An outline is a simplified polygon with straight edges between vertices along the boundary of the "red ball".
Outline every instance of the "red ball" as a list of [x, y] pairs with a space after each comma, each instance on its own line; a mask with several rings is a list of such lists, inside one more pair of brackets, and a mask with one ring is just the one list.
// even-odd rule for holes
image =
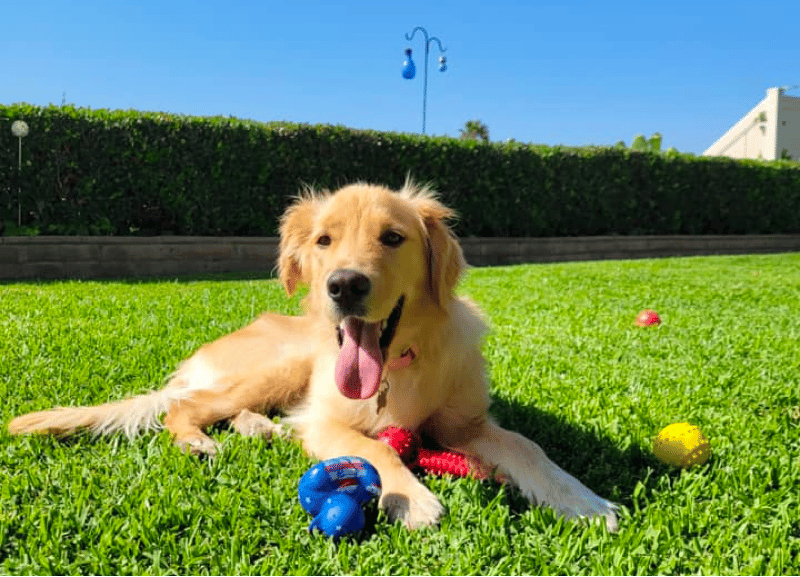
[[378, 436], [378, 440], [384, 442], [395, 449], [403, 462], [407, 464], [414, 462], [416, 458], [420, 442], [419, 437], [409, 430], [394, 426], [390, 426], [383, 430]]
[[657, 312], [653, 310], [647, 309], [639, 313], [636, 319], [635, 324], [642, 327], [657, 325], [661, 325], [661, 320]]

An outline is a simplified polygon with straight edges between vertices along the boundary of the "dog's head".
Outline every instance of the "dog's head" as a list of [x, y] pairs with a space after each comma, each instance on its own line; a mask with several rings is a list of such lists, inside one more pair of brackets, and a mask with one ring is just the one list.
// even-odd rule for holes
[[369, 398], [376, 393], [396, 335], [427, 314], [446, 314], [465, 263], [461, 249], [445, 221], [455, 214], [436, 200], [430, 190], [408, 184], [398, 193], [375, 185], [355, 184], [331, 193], [308, 192], [287, 210], [281, 224], [281, 240], [278, 267], [280, 277], [288, 294], [292, 294], [300, 281], [310, 286], [306, 304], [309, 314], [322, 314], [337, 328], [340, 349], [336, 367], [336, 381], [341, 392], [351, 398]]

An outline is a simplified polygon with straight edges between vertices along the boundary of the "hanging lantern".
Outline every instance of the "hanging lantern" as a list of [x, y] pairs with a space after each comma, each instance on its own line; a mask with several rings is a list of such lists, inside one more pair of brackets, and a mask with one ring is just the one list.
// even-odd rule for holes
[[411, 58], [412, 51], [409, 47], [405, 51], [406, 59], [403, 63], [403, 69], [402, 74], [405, 79], [414, 79], [416, 70], [413, 60]]

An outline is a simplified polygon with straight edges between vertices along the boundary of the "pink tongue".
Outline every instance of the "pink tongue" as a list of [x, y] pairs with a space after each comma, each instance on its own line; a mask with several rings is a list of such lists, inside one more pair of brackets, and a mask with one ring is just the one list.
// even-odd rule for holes
[[348, 317], [343, 323], [343, 341], [335, 367], [335, 379], [337, 386], [342, 394], [351, 399], [366, 399], [372, 397], [379, 389], [383, 363], [383, 357], [379, 344], [380, 323], [367, 323], [356, 318]]

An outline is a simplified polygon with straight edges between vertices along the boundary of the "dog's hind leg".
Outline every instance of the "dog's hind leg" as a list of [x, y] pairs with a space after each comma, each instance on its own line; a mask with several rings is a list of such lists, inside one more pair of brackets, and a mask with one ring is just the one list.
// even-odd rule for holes
[[240, 434], [247, 437], [262, 437], [266, 439], [271, 439], [273, 435], [284, 436], [285, 434], [284, 428], [280, 425], [275, 423], [267, 416], [253, 412], [248, 409], [242, 409], [231, 421], [231, 426]]
[[191, 400], [174, 402], [173, 405], [166, 415], [164, 421], [164, 425], [172, 435], [174, 444], [183, 450], [195, 455], [205, 455], [212, 456], [216, 454], [218, 444], [203, 432], [203, 428], [214, 421], [206, 422], [198, 418], [197, 405]]
[[[247, 401], [235, 392], [247, 387], [239, 382], [239, 386], [222, 386], [216, 389], [193, 391], [184, 398], [173, 402], [164, 419], [164, 425], [172, 435], [174, 444], [192, 454], [214, 456], [219, 445], [205, 433], [204, 429], [218, 422], [231, 419], [234, 429], [243, 434], [253, 436], [266, 433], [269, 428], [266, 424], [267, 418], [249, 411]], [[270, 422], [272, 428], [271, 433], [280, 426]]]
[[282, 427], [258, 412], [285, 409], [299, 401], [306, 387], [308, 370], [305, 363], [294, 363], [290, 376], [272, 366], [263, 372], [251, 371], [236, 374], [216, 373], [212, 383], [207, 383], [206, 388], [192, 387], [190, 378], [184, 397], [173, 401], [164, 419], [164, 425], [170, 432], [176, 445], [194, 454], [214, 455], [219, 445], [204, 433], [204, 429], [220, 421], [230, 420], [234, 430], [246, 436], [262, 436], [268, 438], [282, 433]]
[[220, 446], [204, 432], [204, 428], [216, 422], [229, 419], [234, 430], [244, 436], [271, 439], [273, 435], [284, 436], [284, 430], [282, 426], [272, 421], [266, 416], [232, 404], [229, 397], [221, 395], [215, 399], [208, 399], [210, 392], [204, 391], [203, 400], [188, 399], [174, 403], [164, 420], [165, 427], [172, 433], [174, 445], [193, 454], [213, 456]]
[[304, 317], [287, 317], [266, 313], [250, 325], [203, 347], [181, 367], [169, 387], [175, 390], [176, 400], [171, 405], [163, 422], [172, 434], [175, 444], [195, 454], [214, 455], [218, 445], [203, 432], [205, 428], [219, 421], [229, 420], [236, 431], [246, 436], [260, 436], [269, 437], [282, 431], [281, 427], [259, 413], [275, 410], [283, 411], [297, 404], [305, 395], [312, 368], [313, 348], [309, 346], [309, 334], [313, 332], [310, 320]]

